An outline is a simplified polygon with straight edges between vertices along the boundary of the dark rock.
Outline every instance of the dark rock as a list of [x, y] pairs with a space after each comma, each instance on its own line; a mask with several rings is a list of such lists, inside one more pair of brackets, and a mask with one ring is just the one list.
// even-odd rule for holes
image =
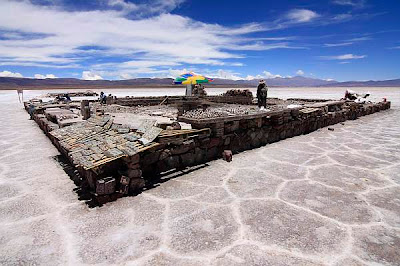
[[195, 155], [195, 160], [196, 164], [200, 164], [205, 162], [206, 160], [206, 154], [205, 150], [198, 148], [196, 148], [195, 151], [194, 157]]
[[195, 164], [195, 154], [190, 152], [188, 153], [183, 154], [179, 157], [181, 157], [181, 161], [183, 166], [191, 166]]
[[121, 185], [129, 185], [130, 181], [130, 178], [126, 176], [122, 176], [120, 180]]
[[146, 166], [156, 163], [159, 159], [159, 158], [161, 151], [154, 151], [156, 152], [152, 152], [144, 156], [142, 160], [141, 161], [142, 164]]
[[220, 145], [221, 141], [221, 139], [219, 138], [211, 138], [209, 144], [208, 143], [208, 148], [210, 148], [215, 147]]
[[207, 152], [207, 160], [213, 160], [217, 158], [218, 156], [218, 151], [217, 147], [214, 147], [210, 149]]
[[230, 150], [224, 150], [224, 152], [222, 154], [223, 159], [228, 162], [231, 162], [232, 160], [232, 151]]
[[132, 193], [139, 192], [144, 188], [145, 184], [145, 183], [144, 179], [138, 178], [134, 179], [131, 179], [130, 184], [129, 192]]
[[96, 194], [101, 195], [107, 194], [105, 192], [105, 186], [104, 188], [105, 181], [102, 179], [98, 180], [97, 179], [96, 186]]
[[180, 163], [179, 156], [171, 156], [167, 158], [164, 161], [166, 164], [169, 170], [170, 169], [176, 168], [180, 166]]
[[230, 137], [226, 137], [224, 141], [224, 145], [226, 146], [230, 144], [231, 137], [230, 139]]
[[106, 203], [110, 201], [111, 201], [109, 195], [101, 195], [96, 197], [97, 202], [101, 205]]
[[142, 175], [142, 170], [138, 169], [128, 169], [127, 172], [128, 177], [132, 179], [141, 177]]
[[165, 159], [170, 156], [171, 156], [171, 151], [168, 149], [166, 149], [162, 151], [159, 158], [160, 161]]
[[112, 177], [108, 177], [104, 179], [104, 186], [105, 194], [111, 194], [115, 192], [116, 188], [116, 182], [115, 178]]
[[183, 141], [182, 145], [180, 145], [172, 149], [171, 150], [171, 154], [175, 155], [180, 154], [186, 153], [187, 152], [195, 147], [195, 142], [193, 140]]

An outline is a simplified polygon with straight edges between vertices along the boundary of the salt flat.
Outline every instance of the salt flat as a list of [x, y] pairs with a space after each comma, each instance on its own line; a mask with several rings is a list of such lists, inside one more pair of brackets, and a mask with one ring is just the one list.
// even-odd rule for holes
[[[73, 190], [76, 186], [53, 158], [59, 153], [19, 104], [15, 92], [0, 92], [0, 213], [0, 265], [83, 265], [87, 264], [144, 265], [400, 265], [400, 94], [398, 89], [373, 89], [377, 98], [386, 96], [393, 101], [393, 109], [333, 126], [334, 131], [324, 129], [236, 155], [230, 164], [220, 160], [214, 161], [195, 171], [181, 175], [135, 197], [126, 197], [99, 208], [89, 209], [77, 196]], [[299, 90], [296, 95], [285, 95], [289, 97], [312, 96], [319, 89]], [[340, 97], [343, 89], [326, 91], [325, 96]]]

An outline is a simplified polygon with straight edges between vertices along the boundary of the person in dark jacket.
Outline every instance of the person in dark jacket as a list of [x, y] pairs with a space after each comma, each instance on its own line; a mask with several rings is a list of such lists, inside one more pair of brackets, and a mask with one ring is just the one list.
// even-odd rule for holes
[[66, 100], [64, 101], [69, 102], [71, 102], [72, 101], [68, 93], [66, 94], [64, 95], [66, 96], [64, 96]]
[[262, 110], [266, 109], [266, 102], [268, 90], [268, 88], [264, 80], [260, 80], [257, 89], [257, 93], [258, 107]]
[[106, 104], [106, 98], [107, 98], [105, 93], [103, 92], [101, 92], [100, 95], [100, 103], [102, 104]]

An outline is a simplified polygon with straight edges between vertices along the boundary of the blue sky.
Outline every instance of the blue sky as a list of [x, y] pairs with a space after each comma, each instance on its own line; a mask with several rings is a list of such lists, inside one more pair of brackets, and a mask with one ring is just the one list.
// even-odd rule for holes
[[302, 76], [342, 81], [349, 80], [379, 80], [400, 78], [400, 0], [325, 0], [281, 1], [253, 0], [244, 1], [178, 0], [95, 0], [91, 1], [43, 0], [20, 1], [0, 0], [0, 76], [47, 78], [56, 77], [90, 79], [126, 79], [138, 77], [173, 77], [185, 71], [193, 71], [213, 77], [237, 79], [245, 79]]

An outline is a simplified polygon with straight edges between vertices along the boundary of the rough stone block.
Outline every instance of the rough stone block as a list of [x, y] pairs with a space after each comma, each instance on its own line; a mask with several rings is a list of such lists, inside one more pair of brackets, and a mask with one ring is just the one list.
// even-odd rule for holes
[[232, 151], [230, 150], [224, 150], [224, 152], [222, 154], [223, 159], [228, 162], [231, 162], [232, 160]]
[[208, 148], [210, 148], [215, 147], [220, 145], [221, 141], [221, 139], [219, 138], [211, 138], [209, 144], [208, 143]]
[[111, 201], [111, 200], [109, 196], [110, 195], [100, 195], [96, 197], [97, 202], [101, 205], [106, 203], [110, 201]]
[[123, 184], [125, 185], [121, 184], [120, 186], [119, 193], [123, 194], [125, 195], [129, 193], [129, 184], [127, 185]]
[[142, 175], [142, 171], [139, 169], [128, 169], [127, 172], [128, 177], [132, 179], [141, 177]]
[[183, 154], [179, 157], [181, 157], [181, 161], [183, 166], [191, 166], [195, 164], [195, 154], [190, 152], [188, 153]]
[[105, 185], [104, 187], [105, 181], [102, 179], [98, 180], [97, 179], [96, 186], [96, 194], [101, 195], [107, 194], [105, 192]]
[[140, 168], [140, 164], [138, 163], [134, 164], [129, 164], [127, 165], [129, 169], [139, 169]]
[[160, 153], [162, 152], [158, 151], [154, 151], [156, 152], [152, 152], [144, 156], [142, 160], [141, 161], [142, 164], [146, 166], [156, 163], [159, 159]]
[[140, 160], [140, 156], [139, 154], [135, 154], [135, 155], [127, 157], [124, 158], [124, 161], [129, 164], [137, 164]]
[[129, 188], [129, 192], [132, 193], [139, 192], [144, 188], [145, 184], [145, 183], [144, 179], [138, 178], [136, 179], [131, 179]]
[[199, 142], [201, 148], [205, 148], [209, 146], [210, 140], [210, 138], [203, 138], [205, 139], [201, 139]]
[[179, 156], [175, 155], [176, 156], [171, 156], [165, 159], [164, 161], [166, 164], [169, 170], [170, 169], [176, 168], [180, 166], [180, 163]]
[[126, 176], [122, 176], [120, 181], [121, 185], [129, 185], [130, 181], [130, 178]]
[[196, 164], [200, 164], [205, 162], [206, 160], [206, 154], [205, 150], [198, 148], [196, 148], [195, 151], [194, 157], [195, 155], [195, 160]]
[[192, 149], [194, 149], [195, 145], [195, 142], [192, 140], [187, 140], [189, 141], [185, 141], [180, 145], [170, 150], [173, 155], [181, 154], [185, 153]]
[[207, 152], [207, 160], [212, 160], [217, 158], [218, 156], [218, 151], [217, 147], [214, 147], [210, 149]]
[[162, 151], [159, 158], [160, 161], [165, 159], [170, 156], [171, 156], [172, 153], [171, 152], [169, 149], [166, 149]]
[[115, 178], [109, 177], [108, 177], [104, 179], [104, 186], [105, 194], [111, 194], [115, 192], [116, 188], [116, 182]]
[[224, 141], [224, 145], [226, 146], [230, 144], [231, 137], [230, 139], [230, 137], [226, 137]]

